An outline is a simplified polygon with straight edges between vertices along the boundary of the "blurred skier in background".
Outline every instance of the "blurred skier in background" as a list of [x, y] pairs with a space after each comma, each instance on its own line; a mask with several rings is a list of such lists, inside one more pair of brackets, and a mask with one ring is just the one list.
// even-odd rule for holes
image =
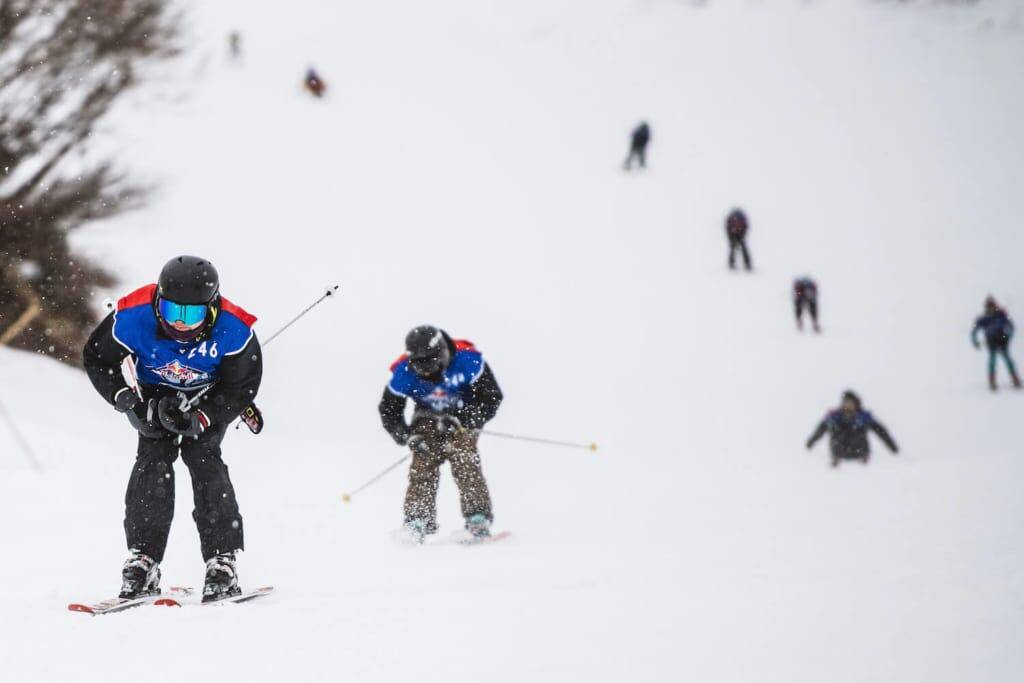
[[727, 215], [725, 227], [729, 245], [729, 253], [728, 264], [730, 269], [735, 269], [735, 259], [737, 250], [741, 252], [746, 270], [750, 271], [752, 267], [751, 260], [746, 242], [746, 238], [749, 228], [749, 223], [746, 215], [741, 209], [735, 208]]
[[[83, 352], [85, 369], [97, 392], [139, 432], [137, 455], [127, 489], [124, 527], [130, 556], [123, 566], [121, 599], [160, 594], [160, 569], [174, 512], [174, 462], [180, 454], [191, 475], [195, 506], [193, 516], [198, 529], [206, 572], [203, 599], [204, 603], [239, 594], [235, 552], [243, 549], [242, 520], [220, 446], [228, 425], [254, 400], [262, 378], [262, 355], [259, 343], [251, 327], [256, 318], [220, 295], [218, 272], [208, 260], [182, 255], [166, 263], [157, 282], [140, 288], [118, 301], [117, 309], [102, 321], [87, 341]], [[189, 403], [186, 398], [210, 387], [200, 400]]]
[[318, 98], [322, 97], [326, 90], [326, 84], [313, 67], [309, 67], [306, 74], [303, 82], [306, 89], [313, 95]]
[[874, 431], [877, 435], [894, 454], [898, 453], [898, 447], [884, 426], [875, 419], [871, 413], [863, 409], [859, 396], [849, 389], [843, 393], [839, 410], [829, 411], [805, 444], [809, 451], [826, 432], [830, 434], [831, 465], [836, 468], [842, 460], [859, 460], [866, 465], [870, 455], [870, 447], [867, 436], [869, 430]]
[[793, 294], [796, 322], [799, 330], [803, 331], [803, 312], [807, 311], [812, 322], [813, 329], [816, 333], [820, 331], [818, 320], [817, 285], [810, 277], [804, 276], [795, 280], [793, 288]]
[[1005, 310], [998, 305], [992, 296], [988, 296], [984, 303], [984, 314], [977, 318], [971, 334], [971, 341], [975, 348], [981, 348], [976, 336], [979, 331], [983, 331], [989, 355], [988, 372], [990, 390], [997, 391], [996, 374], [997, 356], [1002, 356], [1010, 375], [1014, 388], [1021, 388], [1021, 381], [1017, 373], [1014, 362], [1009, 354], [1008, 347], [1014, 331], [1014, 326]]
[[[488, 537], [493, 516], [490, 495], [482, 470], [477, 444], [480, 429], [495, 416], [503, 397], [494, 375], [480, 352], [468, 341], [451, 339], [447, 333], [433, 326], [425, 325], [412, 329], [406, 337], [406, 353], [391, 366], [392, 376], [384, 391], [379, 410], [384, 428], [399, 445], [409, 447], [413, 455], [404, 507], [404, 530], [413, 541], [423, 542], [425, 535], [437, 532], [436, 502], [441, 466], [447, 460], [459, 490], [465, 528], [474, 540]], [[407, 400], [412, 400], [414, 407], [411, 424], [407, 424], [404, 415]]]
[[241, 57], [241, 34], [237, 31], [232, 31], [229, 35], [228, 39], [229, 55], [232, 59], [238, 61]]
[[639, 125], [632, 131], [631, 138], [630, 149], [624, 164], [624, 170], [628, 171], [632, 169], [633, 161], [636, 160], [641, 168], [646, 168], [646, 150], [651, 138], [651, 133], [649, 125], [646, 121], [641, 121]]

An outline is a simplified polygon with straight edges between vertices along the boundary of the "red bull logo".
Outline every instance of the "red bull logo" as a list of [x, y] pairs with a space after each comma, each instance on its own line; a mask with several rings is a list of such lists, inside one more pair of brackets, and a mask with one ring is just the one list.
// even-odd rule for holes
[[207, 372], [203, 372], [182, 364], [178, 360], [174, 360], [159, 368], [153, 368], [153, 372], [169, 383], [185, 386], [201, 381], [207, 380], [209, 376]]
[[440, 387], [436, 387], [430, 394], [424, 397], [423, 401], [436, 411], [442, 411], [446, 410], [452, 406], [454, 402], [454, 397]]

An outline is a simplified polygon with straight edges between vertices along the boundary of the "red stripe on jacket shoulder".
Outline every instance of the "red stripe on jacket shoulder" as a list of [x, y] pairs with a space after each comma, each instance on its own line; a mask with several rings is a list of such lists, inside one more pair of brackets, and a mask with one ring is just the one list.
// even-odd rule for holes
[[233, 315], [243, 322], [247, 327], [251, 327], [257, 320], [257, 317], [249, 313], [229, 300], [221, 296], [221, 310]]
[[117, 310], [120, 311], [146, 304], [152, 304], [157, 284], [149, 284], [138, 289], [118, 300]]
[[409, 357], [407, 353], [401, 356], [395, 361], [391, 365], [389, 369], [392, 372], [394, 372], [398, 366], [402, 364]]
[[475, 346], [472, 342], [467, 340], [458, 339], [453, 341], [457, 351], [478, 351]]

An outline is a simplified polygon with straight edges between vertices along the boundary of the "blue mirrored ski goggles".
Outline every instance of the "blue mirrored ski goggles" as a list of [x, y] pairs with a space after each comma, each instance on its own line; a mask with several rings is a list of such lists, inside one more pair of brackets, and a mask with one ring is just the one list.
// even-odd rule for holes
[[208, 305], [204, 304], [179, 304], [160, 297], [158, 304], [160, 315], [163, 320], [171, 324], [178, 322], [190, 327], [197, 325], [205, 321], [208, 311]]

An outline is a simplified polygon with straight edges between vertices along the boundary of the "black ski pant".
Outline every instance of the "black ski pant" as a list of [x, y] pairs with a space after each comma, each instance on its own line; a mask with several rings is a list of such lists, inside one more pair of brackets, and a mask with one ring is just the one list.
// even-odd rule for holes
[[641, 168], [646, 168], [646, 161], [645, 157], [646, 147], [632, 146], [624, 163], [624, 170], [631, 170], [635, 158]]
[[795, 301], [795, 313], [798, 324], [801, 324], [804, 310], [807, 310], [815, 327], [817, 327], [818, 321], [818, 311], [816, 299], [803, 297], [797, 297]]
[[126, 512], [124, 524], [128, 548], [140, 551], [158, 562], [162, 561], [174, 512], [175, 478], [173, 463], [180, 454], [191, 475], [194, 501], [193, 517], [199, 532], [203, 559], [207, 560], [218, 554], [244, 549], [242, 521], [227, 466], [222, 462], [220, 445], [226, 430], [226, 424], [214, 424], [197, 438], [182, 438], [179, 447], [177, 436], [154, 439], [139, 437], [137, 458], [129, 480], [126, 496]]
[[728, 264], [730, 269], [735, 268], [736, 251], [741, 253], [746, 270], [751, 270], [751, 260], [744, 237], [729, 235], [729, 255]]

